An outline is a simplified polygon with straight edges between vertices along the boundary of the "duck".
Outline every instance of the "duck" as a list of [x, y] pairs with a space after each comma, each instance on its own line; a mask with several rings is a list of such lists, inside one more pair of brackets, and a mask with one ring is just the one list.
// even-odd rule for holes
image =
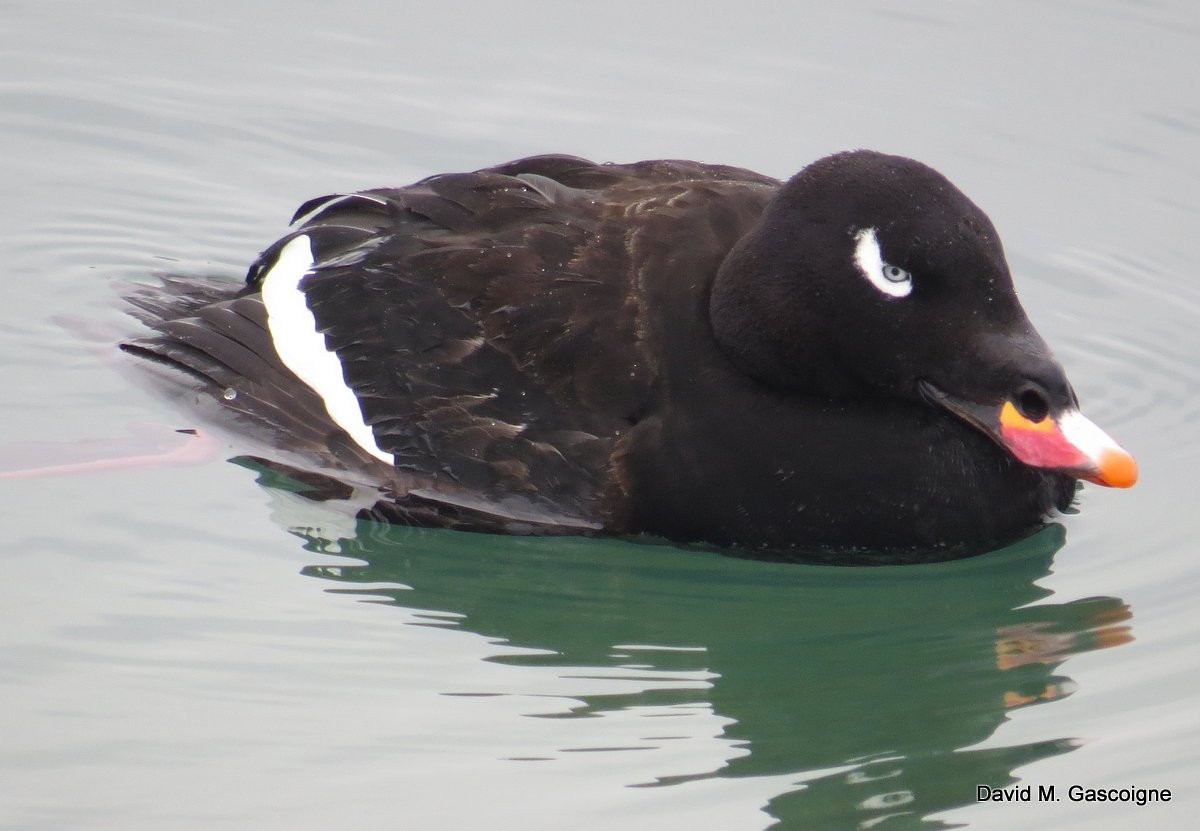
[[120, 343], [246, 435], [256, 435], [281, 466], [370, 485], [374, 500], [363, 516], [394, 522], [497, 533], [610, 535], [754, 550], [928, 551], [988, 548], [1030, 533], [1072, 504], [1080, 480], [1120, 489], [1138, 479], [1135, 459], [1081, 412], [1073, 386], [1019, 303], [999, 235], [988, 216], [944, 176], [916, 159], [857, 149], [825, 156], [785, 181], [735, 167], [681, 160], [599, 163], [567, 155], [540, 155], [470, 172], [436, 175], [406, 186], [325, 195], [300, 205], [287, 231], [250, 264], [245, 281], [171, 275], [128, 292], [130, 309], [150, 331]]

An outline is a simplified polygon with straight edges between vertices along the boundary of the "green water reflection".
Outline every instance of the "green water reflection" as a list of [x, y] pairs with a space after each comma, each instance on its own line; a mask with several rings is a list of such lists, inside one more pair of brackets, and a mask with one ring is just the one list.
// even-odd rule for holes
[[[1048, 702], [1070, 693], [1072, 682], [1056, 671], [1068, 655], [1128, 641], [1130, 612], [1122, 600], [1105, 596], [1053, 604], [1037, 581], [1047, 575], [1065, 534], [1055, 525], [1013, 546], [981, 557], [939, 564], [874, 568], [798, 566], [605, 540], [509, 538], [361, 523], [353, 538], [325, 539], [319, 531], [300, 532], [310, 550], [336, 551], [359, 562], [305, 568], [304, 573], [340, 584], [334, 589], [416, 609], [443, 610], [463, 615], [458, 626], [492, 638], [552, 652], [493, 659], [515, 664], [613, 668], [637, 663], [666, 671], [706, 671], [716, 676], [709, 689], [649, 689], [639, 694], [586, 697], [580, 715], [665, 702], [703, 702], [734, 722], [725, 735], [749, 751], [704, 777], [782, 776], [780, 792], [765, 808], [788, 828], [943, 827], [930, 814], [974, 802], [975, 785], [1005, 786], [1016, 767], [1075, 747], [1072, 737], [1050, 736], [1038, 744], [970, 749], [991, 736], [1013, 708]], [[666, 776], [630, 785], [669, 787], [680, 779]], [[686, 650], [639, 650], [633, 657], [621, 645], [691, 648]], [[791, 773], [807, 783], [788, 785]], [[813, 779], [812, 771], [837, 769]]]

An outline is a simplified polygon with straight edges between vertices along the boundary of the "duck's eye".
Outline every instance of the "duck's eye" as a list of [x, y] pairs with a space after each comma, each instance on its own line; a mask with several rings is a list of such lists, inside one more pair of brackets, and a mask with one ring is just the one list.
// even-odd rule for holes
[[883, 259], [875, 228], [869, 228], [858, 231], [855, 235], [856, 243], [854, 257], [857, 268], [875, 288], [890, 298], [899, 298], [907, 296], [912, 291], [913, 279], [911, 273], [899, 267], [887, 263]]

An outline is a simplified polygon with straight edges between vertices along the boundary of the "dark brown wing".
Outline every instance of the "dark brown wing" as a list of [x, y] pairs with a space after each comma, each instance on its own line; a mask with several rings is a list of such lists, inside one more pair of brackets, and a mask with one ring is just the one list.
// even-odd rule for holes
[[[664, 224], [672, 225], [671, 242], [704, 249], [706, 269], [736, 240], [776, 182], [746, 171], [677, 161], [601, 166], [571, 157], [546, 155], [476, 172], [432, 177], [407, 188], [374, 190], [313, 200], [300, 208], [295, 229], [265, 252], [250, 270], [244, 296], [184, 310], [192, 320], [150, 321], [162, 335], [135, 343], [134, 349], [169, 357], [229, 388], [231, 373], [214, 371], [212, 360], [236, 374], [267, 371], [248, 365], [254, 356], [282, 370], [261, 333], [223, 332], [246, 348], [247, 355], [212, 337], [224, 316], [254, 317], [245, 307], [263, 308], [256, 290], [283, 247], [298, 235], [308, 236], [316, 263], [300, 285], [329, 349], [334, 350], [380, 448], [393, 455], [404, 484], [396, 495], [398, 501], [439, 501], [473, 512], [504, 504], [504, 513], [598, 519], [611, 456], [620, 437], [652, 407], [661, 375], [661, 344], [654, 286], [663, 257], [653, 240]], [[320, 420], [320, 413], [302, 411], [299, 418]], [[736, 209], [722, 207], [732, 194]], [[269, 389], [285, 387], [272, 378]]]

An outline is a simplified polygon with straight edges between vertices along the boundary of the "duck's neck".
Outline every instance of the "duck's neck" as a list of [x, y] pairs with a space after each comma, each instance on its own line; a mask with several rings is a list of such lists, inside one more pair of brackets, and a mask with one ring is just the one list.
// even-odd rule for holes
[[834, 341], [819, 335], [821, 329], [830, 325], [814, 308], [809, 316], [795, 313], [798, 305], [795, 298], [808, 264], [802, 261], [781, 261], [779, 252], [766, 241], [773, 236], [767, 220], [750, 231], [728, 254], [719, 269], [710, 290], [708, 314], [714, 337], [724, 353], [741, 372], [777, 390], [813, 394], [833, 398], [859, 397], [872, 394], [871, 390], [829, 345]]

